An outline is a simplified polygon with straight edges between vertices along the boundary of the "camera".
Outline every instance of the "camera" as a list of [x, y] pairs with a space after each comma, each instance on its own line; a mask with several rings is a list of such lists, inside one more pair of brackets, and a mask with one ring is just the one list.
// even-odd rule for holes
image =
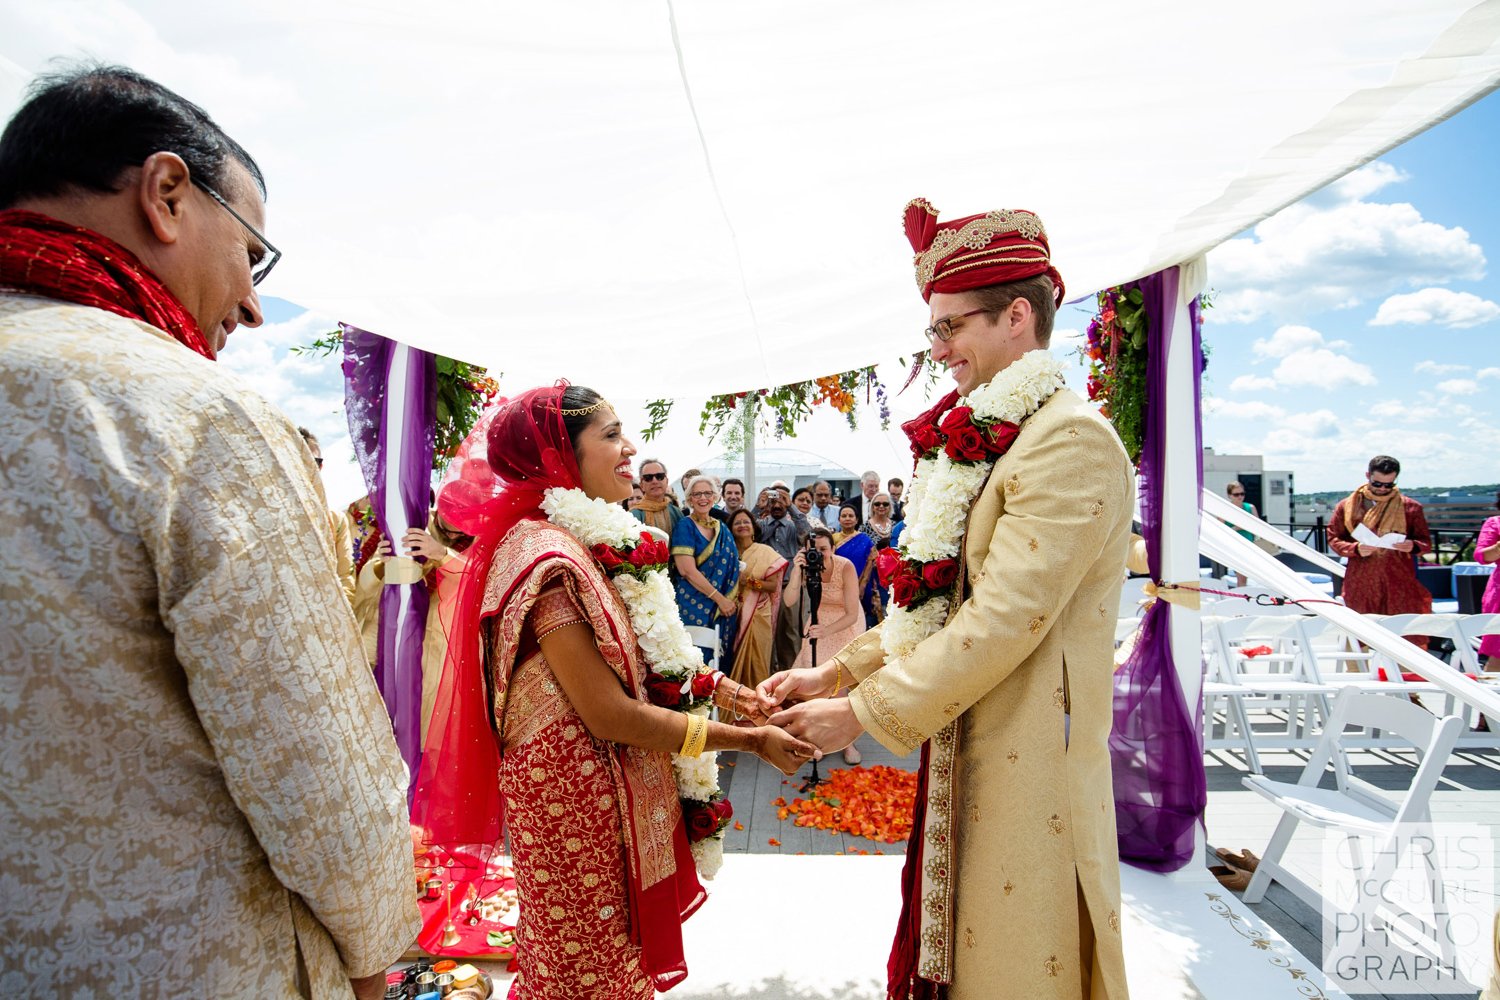
[[812, 576], [819, 576], [823, 570], [824, 558], [822, 553], [817, 547], [813, 538], [809, 536], [804, 552], [804, 556], [806, 572]]

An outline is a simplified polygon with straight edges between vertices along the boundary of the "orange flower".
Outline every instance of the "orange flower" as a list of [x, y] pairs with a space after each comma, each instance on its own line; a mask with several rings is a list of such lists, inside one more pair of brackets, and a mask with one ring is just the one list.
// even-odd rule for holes
[[774, 838], [769, 838], [767, 842], [769, 846], [776, 847], [780, 847], [781, 843], [778, 839], [773, 837]]
[[842, 832], [890, 843], [906, 840], [911, 830], [916, 781], [914, 773], [886, 766], [834, 769], [828, 778], [812, 792], [810, 798], [796, 798], [788, 805], [782, 796], [773, 801], [782, 820], [795, 815], [795, 826], [827, 830], [831, 836]]
[[738, 821], [734, 821], [733, 828], [737, 831], [743, 831], [744, 829], [742, 822]]

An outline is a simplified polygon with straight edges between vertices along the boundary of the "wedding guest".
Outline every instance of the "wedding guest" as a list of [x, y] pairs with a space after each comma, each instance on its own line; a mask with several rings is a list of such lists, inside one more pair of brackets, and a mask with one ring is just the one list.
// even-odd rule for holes
[[[1259, 514], [1254, 505], [1246, 501], [1246, 491], [1244, 485], [1237, 481], [1231, 481], [1225, 488], [1226, 494], [1230, 501], [1255, 517], [1259, 518]], [[1239, 528], [1234, 528], [1236, 532], [1249, 541], [1254, 542], [1256, 537], [1252, 532]], [[1242, 588], [1246, 586], [1247, 578], [1243, 573], [1236, 571], [1236, 586]]]
[[749, 510], [742, 507], [730, 514], [729, 528], [744, 567], [739, 580], [739, 606], [731, 678], [752, 688], [769, 676], [775, 620], [787, 561], [774, 550], [760, 541], [760, 527]]
[[291, 422], [215, 361], [229, 337], [263, 322], [256, 288], [280, 256], [266, 237], [265, 181], [253, 158], [192, 102], [125, 67], [90, 65], [40, 77], [0, 137], [0, 428], [7, 458], [0, 466], [0, 765], [0, 823], [7, 843], [0, 869], [0, 965], [14, 989], [60, 996], [382, 996], [386, 969], [411, 945], [418, 930], [404, 768], [339, 582], [326, 502], [311, 455]]
[[[1326, 528], [1329, 546], [1347, 561], [1342, 597], [1348, 607], [1363, 614], [1432, 613], [1432, 595], [1417, 579], [1414, 555], [1431, 551], [1431, 537], [1421, 504], [1402, 495], [1396, 484], [1401, 464], [1393, 457], [1377, 454], [1367, 465], [1366, 482], [1335, 506]], [[1398, 532], [1406, 537], [1389, 549], [1376, 547], [1354, 541], [1354, 529], [1361, 523], [1377, 536]], [[1428, 637], [1408, 636], [1409, 641], [1426, 650]]]
[[859, 499], [862, 524], [868, 522], [873, 512], [872, 508], [874, 500], [880, 489], [880, 481], [879, 474], [873, 470], [868, 470], [861, 475], [861, 489], [862, 493]]
[[768, 508], [768, 497], [771, 491], [771, 487], [767, 487], [760, 490], [757, 499], [756, 503], [752, 510], [758, 520], [767, 516]]
[[[611, 505], [629, 493], [628, 461], [635, 452], [611, 406], [590, 389], [563, 384], [525, 391], [502, 406], [479, 441], [465, 442], [457, 479], [444, 488], [440, 510], [446, 521], [475, 535], [462, 580], [435, 721], [425, 741], [412, 819], [437, 846], [498, 845], [505, 830], [513, 856], [519, 907], [516, 1000], [574, 1000], [585, 997], [649, 1000], [687, 976], [680, 925], [705, 899], [689, 848], [672, 765], [673, 751], [692, 757], [705, 749], [753, 751], [784, 772], [794, 772], [812, 748], [771, 727], [741, 728], [658, 706], [647, 696], [664, 697], [624, 602], [595, 555], [573, 532], [589, 526], [542, 509], [544, 493], [554, 488]], [[710, 694], [721, 710], [759, 719], [750, 690], [720, 675]], [[487, 460], [462, 457], [482, 447]]]
[[[775, 488], [769, 488], [766, 495], [766, 515], [759, 523], [763, 541], [789, 563], [795, 557], [806, 536], [789, 515], [786, 494]], [[801, 648], [803, 611], [800, 591], [791, 592], [792, 603], [788, 603], [777, 615], [773, 639], [773, 652], [771, 666], [773, 672], [790, 668]], [[782, 578], [783, 590], [789, 586], [789, 575]]]
[[811, 488], [803, 486], [797, 489], [792, 496], [792, 505], [805, 519], [809, 519], [810, 513], [813, 509], [813, 492]]
[[879, 548], [888, 547], [894, 522], [892, 518], [892, 501], [888, 493], [877, 493], [870, 503], [870, 514], [861, 529], [869, 535]]
[[842, 506], [839, 513], [840, 529], [833, 534], [835, 553], [849, 560], [859, 576], [860, 603], [865, 612], [866, 627], [872, 627], [878, 619], [873, 598], [875, 579], [874, 575], [876, 544], [872, 535], [858, 527], [858, 507], [851, 503]]
[[682, 511], [669, 495], [666, 466], [658, 459], [646, 459], [640, 463], [636, 480], [641, 486], [642, 498], [635, 503], [631, 513], [637, 520], [662, 531], [670, 537], [682, 515]]
[[[832, 533], [822, 526], [812, 528], [811, 541], [822, 558], [820, 600], [817, 610], [818, 624], [808, 623], [804, 629], [804, 642], [793, 666], [803, 668], [822, 664], [865, 631], [863, 608], [860, 603], [858, 573], [850, 560], [834, 553]], [[798, 551], [791, 565], [786, 592], [790, 596], [803, 589], [807, 550]], [[863, 757], [852, 742], [843, 751], [844, 761], [851, 766], [861, 763]], [[816, 645], [816, 659], [812, 658]]]
[[813, 485], [813, 509], [809, 514], [810, 520], [814, 523], [820, 523], [831, 530], [837, 530], [839, 523], [839, 505], [834, 502], [832, 488], [828, 482], [820, 480]]
[[[354, 554], [351, 526], [348, 518], [343, 512], [330, 509], [327, 514], [336, 560], [336, 573], [341, 589], [352, 605], [355, 589]], [[320, 473], [323, 467], [323, 458], [320, 445], [315, 435], [306, 427], [298, 426], [297, 431], [302, 437]]]
[[[1492, 516], [1483, 521], [1476, 544], [1475, 555], [1479, 562], [1492, 565], [1500, 562], [1500, 516]], [[1500, 571], [1491, 574], [1481, 601], [1481, 611], [1485, 614], [1500, 614]], [[1479, 653], [1485, 657], [1484, 666], [1485, 671], [1500, 669], [1500, 634], [1489, 634], [1482, 638]], [[1500, 510], [1500, 494], [1497, 494], [1496, 508]]]
[[[678, 609], [684, 625], [717, 629], [720, 633], [717, 654], [724, 651], [738, 606], [731, 596], [739, 579], [739, 558], [736, 544], [722, 521], [711, 516], [718, 495], [711, 477], [700, 475], [691, 478], [685, 486], [691, 514], [679, 521], [671, 536], [671, 553], [676, 569], [675, 589]], [[710, 658], [705, 649], [705, 661]]]
[[731, 513], [744, 507], [745, 487], [743, 481], [737, 478], [726, 478], [722, 484], [721, 491], [723, 503], [723, 508], [726, 512]]
[[897, 522], [903, 521], [905, 516], [903, 499], [904, 483], [901, 478], [890, 478], [887, 483], [887, 491], [892, 502], [892, 519]]

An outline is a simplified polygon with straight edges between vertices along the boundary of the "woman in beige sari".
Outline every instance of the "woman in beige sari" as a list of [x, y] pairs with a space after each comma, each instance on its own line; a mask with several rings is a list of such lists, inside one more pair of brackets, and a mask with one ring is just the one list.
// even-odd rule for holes
[[750, 510], [742, 508], [731, 514], [728, 524], [743, 566], [740, 576], [738, 625], [730, 678], [752, 689], [769, 675], [769, 665], [773, 642], [775, 618], [786, 560], [773, 549], [759, 541], [760, 529]]

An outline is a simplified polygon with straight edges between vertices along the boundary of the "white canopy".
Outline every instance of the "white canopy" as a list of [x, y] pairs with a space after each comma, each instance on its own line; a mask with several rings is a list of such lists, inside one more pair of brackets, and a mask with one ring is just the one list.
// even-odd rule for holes
[[259, 158], [270, 180], [269, 232], [287, 255], [264, 291], [420, 347], [493, 366], [511, 386], [566, 376], [622, 397], [695, 396], [794, 380], [894, 358], [920, 348], [927, 313], [916, 293], [899, 215], [908, 198], [925, 195], [949, 217], [1008, 206], [1040, 212], [1073, 297], [1191, 258], [1465, 106], [1500, 83], [1500, 0], [1276, 0], [1246, 5], [1167, 3], [757, 2], [594, 0], [549, 3], [278, 0], [230, 9], [182, 0], [79, 0], [51, 5], [7, 0], [0, 45], [0, 113], [13, 110], [15, 76], [42, 70], [51, 56], [87, 54], [130, 64], [200, 102]]

